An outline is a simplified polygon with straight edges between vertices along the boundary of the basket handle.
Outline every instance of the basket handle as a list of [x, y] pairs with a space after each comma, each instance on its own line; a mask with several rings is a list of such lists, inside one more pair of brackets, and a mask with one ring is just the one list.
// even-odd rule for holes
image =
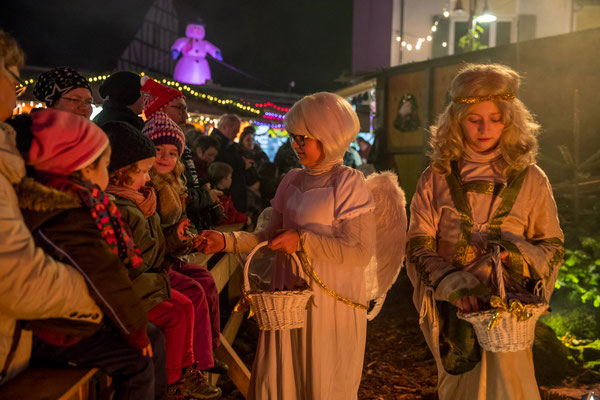
[[[268, 241], [264, 241], [256, 245], [248, 255], [246, 261], [244, 265], [243, 274], [243, 278], [244, 292], [250, 292], [250, 283], [248, 278], [248, 274], [251, 260], [258, 250], [268, 245]], [[292, 253], [288, 255], [290, 255], [293, 260], [298, 266], [302, 265], [296, 253]]]
[[503, 272], [503, 268], [500, 254], [501, 250], [499, 245], [493, 245], [492, 258], [492, 266], [495, 274], [496, 282], [498, 286], [498, 295], [502, 300], [506, 301], [506, 294], [504, 282]]

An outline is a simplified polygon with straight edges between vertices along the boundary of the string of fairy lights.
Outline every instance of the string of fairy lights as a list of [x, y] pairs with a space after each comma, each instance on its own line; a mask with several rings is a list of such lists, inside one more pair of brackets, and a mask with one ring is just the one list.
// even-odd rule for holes
[[[425, 42], [430, 42], [433, 40], [433, 36], [437, 31], [439, 22], [437, 19], [430, 27], [426, 35], [420, 36], [417, 38], [416, 43], [410, 43], [403, 39], [400, 35], [396, 35], [396, 41], [401, 43], [399, 44], [408, 51], [419, 51]], [[449, 18], [450, 13], [445, 7], [442, 11], [443, 18]], [[448, 44], [445, 40], [442, 44], [442, 47], [447, 47]]]
[[[158, 80], [165, 85], [173, 87], [189, 95], [208, 103], [217, 104], [241, 111], [245, 113], [253, 114], [258, 118], [269, 120], [273, 120], [274, 123], [260, 122], [260, 124], [279, 128], [283, 126], [281, 123], [285, 115], [289, 108], [279, 106], [271, 102], [259, 103], [252, 105], [248, 101], [245, 105], [243, 101], [224, 98], [197, 90], [186, 84], [173, 80], [164, 79]], [[87, 78], [90, 83], [97, 82], [102, 82], [108, 78], [111, 74], [103, 74]], [[216, 119], [202, 116], [198, 122], [214, 123]], [[33, 85], [35, 81], [32, 77], [22, 81], [27, 86]], [[27, 106], [29, 102], [22, 102], [21, 107]], [[267, 109], [283, 112], [283, 114], [275, 112], [267, 111]], [[146, 75], [143, 71], [140, 76]]]

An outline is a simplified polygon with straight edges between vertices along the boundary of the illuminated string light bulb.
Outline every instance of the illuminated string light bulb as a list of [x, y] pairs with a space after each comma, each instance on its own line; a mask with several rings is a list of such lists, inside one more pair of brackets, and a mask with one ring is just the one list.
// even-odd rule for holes
[[427, 35], [426, 39], [428, 40], [426, 41], [432, 41], [432, 36], [431, 35]]
[[443, 16], [446, 18], [448, 18], [450, 14], [448, 10], [444, 9], [443, 12]]
[[447, 47], [447, 42], [443, 42], [442, 45], [442, 47], [445, 47], [443, 48]]
[[402, 41], [401, 44], [402, 47], [404, 47], [408, 44], [404, 41]]
[[412, 51], [412, 46], [411, 44], [407, 44], [406, 47], [408, 51]]
[[437, 26], [435, 25], [431, 27], [431, 31], [434, 32], [438, 31], [437, 30]]
[[401, 37], [400, 36], [396, 36], [396, 41], [399, 42], [401, 41]]

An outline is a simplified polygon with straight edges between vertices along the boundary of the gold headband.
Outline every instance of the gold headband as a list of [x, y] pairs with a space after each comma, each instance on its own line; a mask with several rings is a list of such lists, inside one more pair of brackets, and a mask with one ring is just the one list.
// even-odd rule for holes
[[462, 97], [457, 97], [452, 100], [454, 103], [463, 104], [473, 104], [481, 102], [490, 101], [512, 100], [516, 97], [514, 93], [508, 93], [504, 94], [494, 95], [476, 96]]

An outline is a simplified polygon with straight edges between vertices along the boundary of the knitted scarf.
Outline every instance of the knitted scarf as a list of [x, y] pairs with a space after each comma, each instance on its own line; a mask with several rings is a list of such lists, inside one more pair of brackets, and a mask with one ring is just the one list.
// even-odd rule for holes
[[138, 191], [127, 187], [110, 184], [106, 187], [106, 192], [132, 201], [136, 204], [138, 208], [142, 211], [145, 217], [148, 218], [156, 212], [157, 204], [157, 197], [154, 188], [146, 186], [141, 187]]
[[135, 246], [130, 229], [126, 222], [122, 219], [121, 214], [115, 205], [109, 198], [110, 197], [96, 185], [86, 181], [79, 181], [69, 177], [46, 173], [39, 173], [37, 179], [42, 183], [48, 186], [64, 192], [71, 193], [77, 196], [85, 207], [88, 208], [97, 228], [101, 231], [102, 236], [106, 241], [111, 252], [119, 256], [125, 264], [134, 268], [140, 266], [143, 260], [139, 249]]

